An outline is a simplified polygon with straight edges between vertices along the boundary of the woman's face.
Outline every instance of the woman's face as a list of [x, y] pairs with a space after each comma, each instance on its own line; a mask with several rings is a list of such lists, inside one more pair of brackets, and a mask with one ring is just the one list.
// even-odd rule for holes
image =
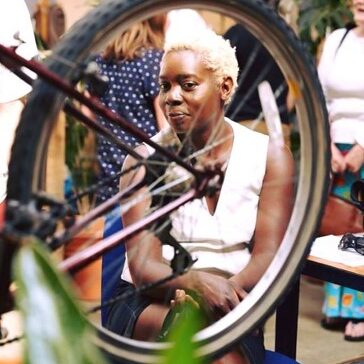
[[171, 127], [178, 133], [184, 134], [190, 132], [197, 133], [206, 131], [218, 122], [223, 115], [223, 93], [222, 88], [217, 85], [216, 80], [212, 72], [205, 67], [199, 54], [189, 50], [182, 50], [180, 51], [173, 51], [165, 55], [162, 60], [160, 74], [160, 105]]
[[351, 7], [353, 14], [355, 23], [358, 25], [360, 25], [358, 24], [364, 25], [364, 0], [352, 0], [352, 3]]

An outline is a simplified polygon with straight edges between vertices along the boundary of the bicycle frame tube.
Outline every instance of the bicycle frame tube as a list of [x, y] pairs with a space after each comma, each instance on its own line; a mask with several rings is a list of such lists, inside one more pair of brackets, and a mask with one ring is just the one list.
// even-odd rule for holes
[[[121, 127], [171, 160], [187, 170], [196, 178], [195, 186], [177, 199], [169, 203], [159, 210], [154, 212], [142, 220], [126, 228], [107, 239], [103, 240], [63, 261], [60, 265], [61, 269], [67, 271], [75, 271], [83, 267], [134, 234], [175, 210], [184, 204], [196, 198], [205, 195], [210, 180], [217, 175], [219, 175], [218, 171], [204, 171], [198, 170], [178, 156], [153, 141], [144, 133], [121, 117], [110, 111], [96, 98], [87, 96], [76, 90], [73, 86], [69, 84], [38, 62], [33, 60], [27, 60], [15, 53], [14, 49], [6, 47], [0, 44], [0, 60], [3, 64], [26, 82], [31, 84], [33, 80], [18, 67], [25, 67], [32, 71], [44, 80], [78, 101], [93, 111]], [[63, 241], [65, 237], [70, 238], [91, 222], [94, 217], [115, 204], [121, 197], [116, 195], [115, 198], [109, 201], [98, 211], [84, 217], [80, 222], [75, 224], [68, 234], [60, 237]], [[81, 121], [92, 127], [96, 130], [104, 133], [103, 128], [70, 105], [66, 105], [67, 110], [77, 115]], [[12, 278], [9, 275], [8, 285], [0, 288], [0, 297], [6, 297], [10, 295], [8, 289]], [[137, 157], [141, 157], [129, 147], [122, 145], [120, 141], [119, 145]], [[0, 248], [3, 249], [11, 249], [10, 244], [4, 242]], [[10, 271], [10, 267], [5, 264], [1, 264], [1, 271], [5, 270]], [[6, 307], [4, 303], [4, 308], [0, 306], [0, 311]]]
[[125, 228], [111, 236], [75, 254], [61, 262], [59, 266], [61, 270], [73, 272], [82, 268], [90, 262], [95, 260], [103, 254], [122, 242], [159, 219], [167, 215], [186, 203], [197, 197], [199, 191], [193, 189], [178, 198], [177, 200], [173, 201], [139, 221]]
[[11, 276], [11, 267], [12, 259], [15, 253], [17, 247], [15, 243], [4, 242], [2, 237], [0, 235], [0, 275], [2, 278], [0, 281], [0, 315], [8, 311], [13, 307], [13, 298], [9, 288], [12, 281]]

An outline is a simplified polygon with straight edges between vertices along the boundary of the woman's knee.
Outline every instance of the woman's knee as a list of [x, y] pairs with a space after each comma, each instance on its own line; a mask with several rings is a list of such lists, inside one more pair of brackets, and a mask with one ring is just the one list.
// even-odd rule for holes
[[132, 335], [133, 339], [141, 340], [146, 341], [154, 341], [158, 337], [164, 321], [166, 317], [169, 310], [167, 306], [160, 304], [151, 304], [141, 313], [137, 319]]

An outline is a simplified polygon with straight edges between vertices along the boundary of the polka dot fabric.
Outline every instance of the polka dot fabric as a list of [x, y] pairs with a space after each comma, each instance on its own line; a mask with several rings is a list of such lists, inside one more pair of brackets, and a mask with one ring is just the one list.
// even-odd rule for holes
[[[95, 59], [100, 68], [101, 73], [109, 78], [109, 86], [105, 94], [101, 97], [101, 101], [113, 112], [117, 113], [150, 136], [152, 136], [157, 133], [157, 126], [154, 111], [153, 102], [159, 91], [158, 77], [159, 73], [162, 51], [153, 49], [144, 50], [143, 56], [134, 59], [120, 62], [111, 61], [106, 61], [99, 56]], [[121, 170], [122, 165], [127, 153], [117, 147], [102, 136], [98, 136], [97, 151], [100, 168], [100, 172], [99, 179], [102, 180], [116, 174]], [[113, 132], [120, 140], [133, 147], [141, 142], [128, 133], [124, 132], [120, 127], [113, 125], [104, 118], [99, 118], [100, 123]], [[98, 191], [97, 202], [99, 203], [104, 201], [118, 192], [118, 179], [115, 179], [113, 182], [106, 186], [101, 187]]]

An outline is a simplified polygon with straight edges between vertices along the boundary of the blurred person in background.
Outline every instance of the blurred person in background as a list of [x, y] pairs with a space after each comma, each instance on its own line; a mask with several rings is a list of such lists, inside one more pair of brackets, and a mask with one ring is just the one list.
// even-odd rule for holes
[[[257, 38], [255, 38], [242, 24], [235, 24], [226, 31], [224, 38], [229, 40], [232, 46], [236, 48], [236, 52], [239, 66], [239, 84], [232, 103], [227, 108], [226, 115], [232, 119], [246, 126], [264, 134], [268, 134], [268, 129], [263, 115], [261, 115], [262, 107], [258, 91], [258, 85], [264, 81], [268, 81], [276, 97], [276, 101], [282, 126], [282, 132], [286, 144], [290, 146], [290, 135], [289, 94], [288, 86], [280, 69], [274, 59]], [[265, 2], [274, 9], [278, 9], [281, 2], [276, 0], [266, 0]]]
[[[100, 97], [101, 102], [113, 112], [121, 116], [127, 121], [150, 136], [156, 134], [164, 125], [165, 119], [160, 110], [158, 99], [159, 86], [158, 78], [164, 43], [167, 17], [164, 13], [133, 24], [108, 44], [104, 51], [96, 56], [95, 61], [99, 69], [99, 73], [107, 80], [106, 88]], [[101, 135], [97, 135], [96, 143], [98, 163], [98, 178], [100, 182], [107, 180], [109, 181], [98, 188], [96, 196], [96, 205], [106, 201], [117, 193], [119, 180], [118, 176], [127, 153]], [[115, 285], [119, 279], [123, 265], [125, 253], [125, 247], [121, 244], [102, 256], [102, 289], [101, 298], [102, 302], [107, 301], [111, 296]], [[136, 138], [105, 118], [97, 116], [97, 121], [112, 132], [120, 140], [130, 146], [134, 147], [140, 142]], [[116, 208], [106, 216], [104, 232], [104, 237], [109, 236], [122, 228], [119, 209]], [[101, 311], [102, 323], [106, 322], [107, 308]], [[88, 92], [93, 93], [92, 84], [87, 85]]]
[[[319, 75], [325, 95], [329, 116], [331, 137], [332, 141], [331, 148], [332, 153], [331, 168], [333, 175], [331, 193], [339, 197], [350, 200], [350, 192], [352, 183], [358, 179], [364, 178], [364, 74], [363, 70], [364, 64], [364, 0], [352, 0], [351, 5], [355, 24], [351, 27], [335, 30], [326, 38], [319, 63], [318, 68]], [[323, 308], [324, 317], [321, 322], [324, 328], [334, 330], [345, 330], [344, 338], [349, 341], [364, 341], [364, 293], [355, 290], [330, 283], [325, 283], [325, 296]]]
[[[8, 177], [8, 166], [11, 148], [22, 109], [25, 101], [24, 97], [31, 91], [31, 87], [20, 79], [4, 66], [0, 63], [0, 222], [2, 222], [5, 205], [7, 179]], [[0, 43], [8, 47], [15, 47], [17, 54], [27, 59], [32, 59], [38, 55], [38, 51], [35, 40], [33, 27], [28, 9], [24, 0], [14, 0], [10, 1], [0, 1]]]
[[[158, 80], [159, 66], [163, 52], [164, 36], [164, 31], [166, 24], [166, 15], [162, 14], [132, 25], [109, 44], [103, 52], [95, 58], [102, 75], [108, 78], [108, 87], [100, 99], [104, 105], [147, 134], [151, 136], [163, 127], [164, 119], [158, 105], [158, 95], [159, 89]], [[120, 172], [126, 152], [113, 145], [104, 136], [98, 136], [97, 143], [97, 152], [100, 171], [99, 177], [101, 181]], [[121, 140], [130, 146], [134, 146], [139, 142], [136, 138], [122, 130], [122, 128], [114, 125], [102, 117], [97, 117], [101, 124], [109, 129]], [[118, 179], [102, 187], [98, 190], [97, 203], [105, 201], [118, 192]]]

